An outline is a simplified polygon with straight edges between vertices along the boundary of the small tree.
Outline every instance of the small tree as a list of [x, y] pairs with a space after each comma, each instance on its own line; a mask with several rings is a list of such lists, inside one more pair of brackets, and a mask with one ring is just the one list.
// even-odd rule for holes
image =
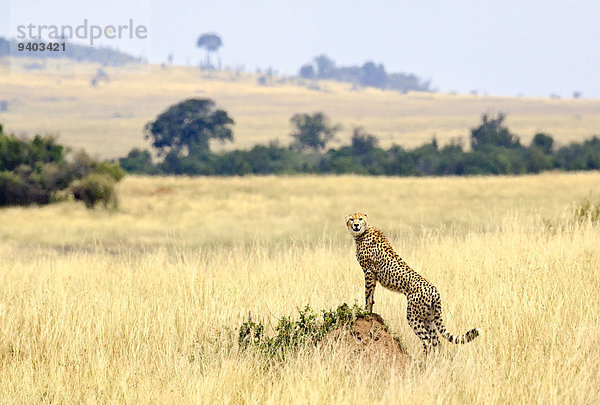
[[354, 155], [362, 155], [368, 153], [372, 151], [377, 147], [378, 143], [378, 139], [373, 135], [368, 133], [364, 128], [360, 127], [356, 127], [353, 129], [353, 133], [351, 141], [352, 149]]
[[334, 138], [336, 132], [341, 129], [341, 125], [331, 125], [327, 116], [320, 112], [312, 114], [295, 114], [290, 120], [295, 129], [291, 134], [295, 142], [299, 149], [310, 149], [317, 151], [324, 149], [328, 142]]
[[172, 106], [154, 120], [145, 125], [145, 139], [152, 139], [152, 144], [158, 151], [161, 157], [172, 151], [178, 158], [187, 155], [202, 155], [210, 152], [209, 139], [217, 139], [221, 141], [233, 141], [233, 134], [231, 126], [235, 123], [225, 110], [217, 109], [214, 102], [209, 99], [189, 99]]
[[543, 153], [547, 154], [551, 154], [553, 150], [554, 143], [554, 139], [549, 135], [542, 133], [537, 133], [534, 137], [531, 145], [532, 147], [540, 149]]
[[506, 116], [502, 113], [498, 113], [497, 117], [493, 118], [486, 113], [482, 117], [482, 123], [478, 127], [471, 129], [471, 144], [474, 151], [485, 149], [486, 146], [499, 146], [507, 148], [517, 148], [521, 146], [518, 136], [510, 132], [510, 130], [503, 124]]

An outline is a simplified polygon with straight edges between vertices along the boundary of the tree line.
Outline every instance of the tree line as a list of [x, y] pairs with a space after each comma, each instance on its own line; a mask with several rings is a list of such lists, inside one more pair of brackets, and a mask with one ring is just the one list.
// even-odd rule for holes
[[325, 55], [321, 55], [314, 58], [312, 63], [305, 64], [300, 68], [299, 73], [300, 77], [307, 79], [321, 79], [332, 80], [351, 83], [361, 86], [395, 90], [404, 92], [413, 91], [424, 91], [428, 92], [433, 91], [430, 86], [430, 81], [426, 81], [413, 74], [399, 73], [387, 73], [383, 64], [377, 64], [371, 61], [367, 61], [361, 66], [356, 65], [350, 66], [337, 66], [334, 61]]
[[435, 139], [411, 150], [395, 144], [388, 148], [380, 147], [378, 137], [361, 127], [352, 128], [351, 144], [334, 147], [327, 147], [342, 128], [320, 112], [293, 115], [290, 120], [293, 129], [290, 135], [293, 141], [288, 145], [282, 145], [277, 141], [256, 145], [248, 150], [237, 150], [215, 153], [210, 150], [210, 140], [232, 141], [234, 121], [226, 111], [217, 108], [213, 101], [208, 99], [189, 99], [173, 106], [145, 126], [145, 138], [150, 140], [160, 160], [154, 163], [151, 151], [136, 148], [118, 160], [121, 167], [128, 172], [142, 174], [226, 175], [268, 174], [350, 174], [416, 176], [440, 175], [515, 174], [537, 173], [547, 170], [600, 170], [600, 137], [594, 136], [584, 141], [558, 146], [550, 134], [537, 133], [529, 145], [522, 144], [521, 139], [506, 126], [504, 114], [483, 114], [479, 125], [470, 129], [469, 149], [459, 139], [441, 147]]

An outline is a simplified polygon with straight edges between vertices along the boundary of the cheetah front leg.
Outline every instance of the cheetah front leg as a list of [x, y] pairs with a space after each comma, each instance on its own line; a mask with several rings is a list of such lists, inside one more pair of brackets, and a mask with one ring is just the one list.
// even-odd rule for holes
[[376, 278], [374, 273], [370, 270], [365, 270], [365, 309], [368, 313], [372, 313], [372, 309], [374, 304], [374, 293], [376, 285]]

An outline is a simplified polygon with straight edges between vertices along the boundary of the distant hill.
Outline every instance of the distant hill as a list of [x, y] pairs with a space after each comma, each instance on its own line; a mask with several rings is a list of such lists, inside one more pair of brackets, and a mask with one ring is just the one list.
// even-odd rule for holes
[[[57, 58], [68, 58], [80, 62], [84, 62], [99, 63], [105, 66], [122, 66], [129, 63], [140, 63], [144, 61], [140, 58], [137, 58], [115, 49], [106, 47], [95, 47], [77, 44], [66, 41], [66, 51], [50, 52], [46, 51], [42, 52], [19, 52], [17, 48], [19, 41], [0, 37], [0, 57], [7, 56], [18, 57], [23, 56], [23, 57], [40, 59]], [[26, 42], [48, 42], [46, 41], [33, 41], [29, 40]]]

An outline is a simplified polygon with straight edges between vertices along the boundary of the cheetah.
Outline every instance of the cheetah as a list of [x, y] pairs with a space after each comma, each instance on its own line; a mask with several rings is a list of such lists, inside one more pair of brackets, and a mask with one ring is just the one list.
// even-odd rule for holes
[[471, 341], [481, 333], [480, 328], [473, 329], [462, 335], [456, 336], [451, 334], [446, 330], [442, 318], [442, 311], [440, 294], [432, 284], [410, 267], [406, 263], [394, 250], [386, 237], [381, 230], [369, 226], [366, 214], [356, 213], [345, 216], [346, 224], [356, 243], [356, 257], [364, 272], [365, 278], [365, 310], [371, 313], [374, 303], [374, 293], [375, 287], [378, 282], [385, 288], [402, 293], [407, 297], [407, 319], [410, 326], [422, 342], [426, 356], [432, 349], [437, 349], [438, 343], [437, 331], [451, 343], [463, 344]]

